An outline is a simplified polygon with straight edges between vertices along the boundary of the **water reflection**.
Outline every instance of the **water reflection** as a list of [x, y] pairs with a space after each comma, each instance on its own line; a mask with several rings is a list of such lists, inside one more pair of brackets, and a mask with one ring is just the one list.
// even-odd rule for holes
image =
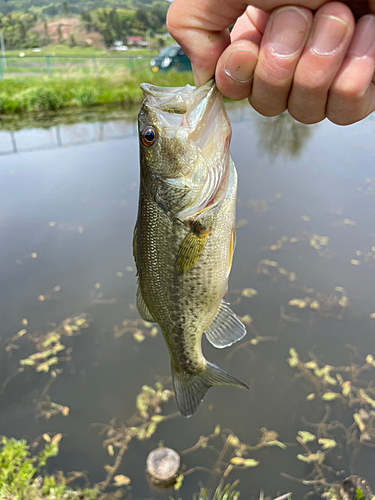
[[258, 147], [266, 151], [270, 156], [277, 157], [282, 155], [296, 157], [300, 156], [306, 144], [319, 125], [305, 125], [296, 121], [286, 112], [276, 117], [271, 119], [265, 119], [262, 117], [258, 116], [258, 125], [257, 129], [258, 139]]
[[92, 143], [115, 139], [122, 139], [136, 135], [136, 124], [127, 120], [120, 120], [101, 121], [90, 123], [78, 123], [70, 125], [58, 125], [48, 128], [34, 128], [15, 131], [0, 131], [0, 155], [31, 151], [45, 150], [74, 145]]
[[[248, 328], [248, 337], [230, 352], [215, 350], [204, 341], [203, 351], [227, 371], [240, 374], [251, 388], [246, 394], [221, 388], [208, 394], [204, 404], [193, 418], [150, 419], [175, 414], [175, 402], [162, 392], [170, 390], [169, 359], [160, 333], [141, 321], [135, 309], [136, 282], [131, 244], [137, 205], [138, 169], [138, 146], [133, 123], [78, 124], [60, 129], [61, 149], [58, 145], [57, 130], [15, 132], [17, 148], [52, 147], [48, 150], [4, 155], [0, 161], [0, 313], [1, 321], [0, 368], [0, 423], [3, 434], [32, 440], [46, 432], [63, 434], [60, 453], [50, 464], [50, 470], [87, 470], [90, 482], [106, 481], [105, 463], [112, 467], [129, 428], [137, 427], [116, 473], [131, 479], [125, 493], [137, 500], [152, 497], [144, 472], [147, 454], [161, 442], [182, 453], [185, 471], [193, 471], [183, 478], [181, 492], [168, 491], [160, 498], [191, 498], [201, 484], [216, 488], [219, 478], [205, 469], [228, 470], [228, 483], [240, 479], [241, 498], [258, 500], [262, 489], [270, 499], [291, 490], [297, 499], [320, 499], [324, 481], [337, 482], [350, 475], [363, 476], [374, 491], [374, 405], [375, 305], [373, 295], [375, 275], [374, 184], [375, 173], [374, 118], [343, 129], [323, 121], [306, 140], [293, 131], [298, 146], [303, 143], [299, 157], [274, 155], [272, 165], [258, 142], [261, 124], [249, 107], [230, 110], [233, 127], [232, 152], [239, 174], [237, 246], [227, 299]], [[12, 138], [8, 132], [0, 138], [0, 149], [12, 152]], [[281, 137], [284, 127], [279, 122], [279, 131], [269, 130], [270, 137]], [[248, 454], [239, 455], [239, 445], [244, 445]], [[224, 460], [217, 461], [225, 445]], [[233, 457], [255, 462], [232, 461]]]
[[[16, 131], [0, 131], [0, 155], [13, 154], [11, 153], [45, 150], [74, 145], [98, 142], [115, 139], [123, 139], [137, 135], [136, 122], [125, 119], [117, 119], [62, 125], [58, 124], [48, 128], [37, 128], [23, 129]], [[255, 132], [258, 136], [258, 147], [262, 149], [268, 154], [275, 157], [283, 153], [287, 155], [295, 156], [301, 153], [306, 143], [311, 136], [315, 127], [303, 125], [293, 120], [287, 112], [273, 119], [265, 119], [251, 110], [250, 106], [236, 105], [227, 105], [228, 114], [232, 123], [256, 122]]]

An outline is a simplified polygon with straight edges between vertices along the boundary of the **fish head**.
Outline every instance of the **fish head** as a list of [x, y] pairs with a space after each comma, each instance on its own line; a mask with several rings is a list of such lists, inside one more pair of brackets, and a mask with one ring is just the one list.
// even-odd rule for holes
[[141, 168], [141, 176], [164, 209], [172, 213], [182, 220], [188, 219], [218, 202], [224, 189], [228, 176], [229, 164], [229, 148], [231, 129], [221, 96], [212, 80], [197, 89], [188, 85], [176, 88], [157, 87], [150, 84], [141, 84], [144, 98], [139, 115], [139, 129]]

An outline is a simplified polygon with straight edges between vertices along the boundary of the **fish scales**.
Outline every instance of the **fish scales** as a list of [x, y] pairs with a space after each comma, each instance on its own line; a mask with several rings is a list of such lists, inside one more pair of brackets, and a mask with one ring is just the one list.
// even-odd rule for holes
[[[237, 176], [228, 148], [229, 144], [230, 128], [222, 102], [214, 83], [210, 83], [197, 90], [185, 87], [180, 90], [143, 86], [145, 97], [139, 117], [141, 170], [139, 208], [134, 240], [134, 252], [138, 274], [138, 289], [137, 304], [141, 316], [159, 324], [170, 354], [174, 387], [179, 410], [187, 417], [196, 410], [210, 385], [222, 385], [247, 386], [206, 361], [201, 351], [201, 337], [205, 331], [208, 339], [217, 347], [224, 347], [243, 337], [247, 330], [222, 300], [227, 288], [233, 250]], [[202, 120], [220, 120], [221, 149], [215, 145]], [[176, 111], [172, 102], [177, 95], [180, 108]], [[188, 135], [183, 130], [191, 121]], [[179, 115], [181, 126], [175, 118]], [[206, 111], [215, 111], [214, 116]]]

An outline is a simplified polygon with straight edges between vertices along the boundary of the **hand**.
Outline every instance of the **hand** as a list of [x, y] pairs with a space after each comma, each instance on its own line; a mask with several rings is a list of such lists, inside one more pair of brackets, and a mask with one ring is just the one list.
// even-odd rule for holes
[[[192, 62], [194, 77], [197, 85], [201, 85], [215, 75], [219, 90], [227, 97], [238, 100], [248, 97], [251, 104], [258, 112], [266, 116], [275, 116], [287, 109], [294, 118], [303, 123], [316, 123], [327, 117], [336, 124], [345, 125], [359, 121], [375, 110], [375, 15], [375, 0], [366, 1], [355, 0], [344, 3], [338, 2], [327, 3], [323, 0], [299, 0], [299, 6], [283, 6], [285, 0], [254, 0], [249, 7], [246, 0], [174, 0], [168, 12], [167, 25], [171, 34], [180, 44]], [[366, 14], [356, 22], [354, 15]], [[230, 35], [227, 28], [234, 23], [234, 27]], [[277, 7], [271, 14], [265, 12]]]

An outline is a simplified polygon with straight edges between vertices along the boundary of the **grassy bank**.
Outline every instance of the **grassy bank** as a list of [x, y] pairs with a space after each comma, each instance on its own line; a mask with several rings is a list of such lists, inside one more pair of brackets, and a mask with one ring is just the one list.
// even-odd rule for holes
[[101, 105], [118, 105], [127, 108], [140, 103], [142, 99], [142, 93], [139, 87], [140, 83], [145, 82], [163, 86], [182, 86], [188, 83], [193, 84], [192, 73], [178, 73], [170, 72], [156, 75], [149, 70], [140, 71], [133, 73], [125, 68], [120, 68], [113, 72], [109, 72], [98, 77], [87, 77], [79, 78], [71, 76], [54, 79], [43, 78], [37, 79], [30, 77], [3, 80], [0, 84], [0, 114], [11, 114], [42, 113], [48, 111], [55, 111], [63, 108], [74, 107], [80, 108]]

